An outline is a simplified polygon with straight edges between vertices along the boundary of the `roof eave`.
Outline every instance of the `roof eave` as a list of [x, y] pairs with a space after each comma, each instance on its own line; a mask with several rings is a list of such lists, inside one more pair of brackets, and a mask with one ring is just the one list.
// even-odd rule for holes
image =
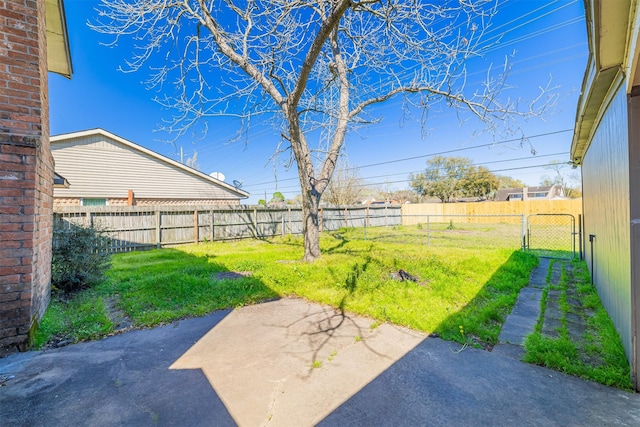
[[47, 43], [47, 52], [48, 70], [68, 78], [71, 78], [73, 71], [68, 34], [67, 29], [65, 12], [63, 0], [45, 0], [46, 33]]
[[608, 95], [613, 88], [621, 73], [621, 67], [618, 66], [597, 72], [593, 66], [587, 72], [578, 106], [575, 128], [571, 148], [571, 159], [574, 164], [581, 164], [583, 158], [588, 148], [593, 133], [596, 128]]
[[[574, 164], [580, 164], [587, 150], [594, 132], [605, 109], [607, 100], [620, 78], [624, 76], [622, 68], [625, 61], [626, 51], [625, 46], [630, 35], [633, 22], [630, 18], [637, 5], [638, 0], [623, 0], [615, 2], [605, 2], [601, 0], [584, 0], [585, 4], [587, 33], [589, 44], [589, 58], [576, 114], [576, 123], [571, 148], [571, 158]], [[620, 25], [626, 19], [626, 25]]]

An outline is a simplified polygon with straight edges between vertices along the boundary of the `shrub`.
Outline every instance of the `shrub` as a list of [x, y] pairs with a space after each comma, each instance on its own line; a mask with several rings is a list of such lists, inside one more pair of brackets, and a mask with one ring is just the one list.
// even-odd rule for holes
[[61, 222], [54, 225], [53, 236], [52, 273], [52, 285], [54, 289], [68, 294], [84, 289], [102, 280], [105, 272], [110, 266], [109, 239], [103, 231], [94, 227], [82, 227]]

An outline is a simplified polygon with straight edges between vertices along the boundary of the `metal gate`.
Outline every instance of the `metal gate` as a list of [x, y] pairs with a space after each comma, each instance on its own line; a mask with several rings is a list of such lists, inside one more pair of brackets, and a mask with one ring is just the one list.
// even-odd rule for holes
[[533, 214], [528, 216], [527, 221], [527, 239], [526, 244], [527, 250], [532, 252], [540, 256], [571, 259], [575, 257], [576, 253], [576, 246], [575, 217], [570, 214]]

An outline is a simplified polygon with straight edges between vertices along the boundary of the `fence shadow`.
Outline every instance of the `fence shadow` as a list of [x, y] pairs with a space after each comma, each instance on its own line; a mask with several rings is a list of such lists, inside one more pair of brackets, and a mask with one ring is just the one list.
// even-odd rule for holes
[[136, 326], [149, 326], [188, 317], [201, 316], [220, 309], [232, 308], [276, 298], [279, 295], [249, 271], [232, 271], [217, 262], [214, 254], [194, 254], [173, 248], [164, 249], [133, 253], [123, 253], [112, 256], [112, 265], [102, 291], [117, 295], [125, 313], [134, 316]]

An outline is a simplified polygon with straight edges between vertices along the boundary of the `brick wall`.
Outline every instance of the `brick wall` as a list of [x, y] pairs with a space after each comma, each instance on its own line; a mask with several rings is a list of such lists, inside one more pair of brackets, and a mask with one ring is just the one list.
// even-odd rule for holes
[[49, 147], [48, 102], [44, 0], [0, 0], [0, 354], [25, 348], [30, 331], [43, 315], [49, 300], [51, 269], [51, 248], [53, 160]]

